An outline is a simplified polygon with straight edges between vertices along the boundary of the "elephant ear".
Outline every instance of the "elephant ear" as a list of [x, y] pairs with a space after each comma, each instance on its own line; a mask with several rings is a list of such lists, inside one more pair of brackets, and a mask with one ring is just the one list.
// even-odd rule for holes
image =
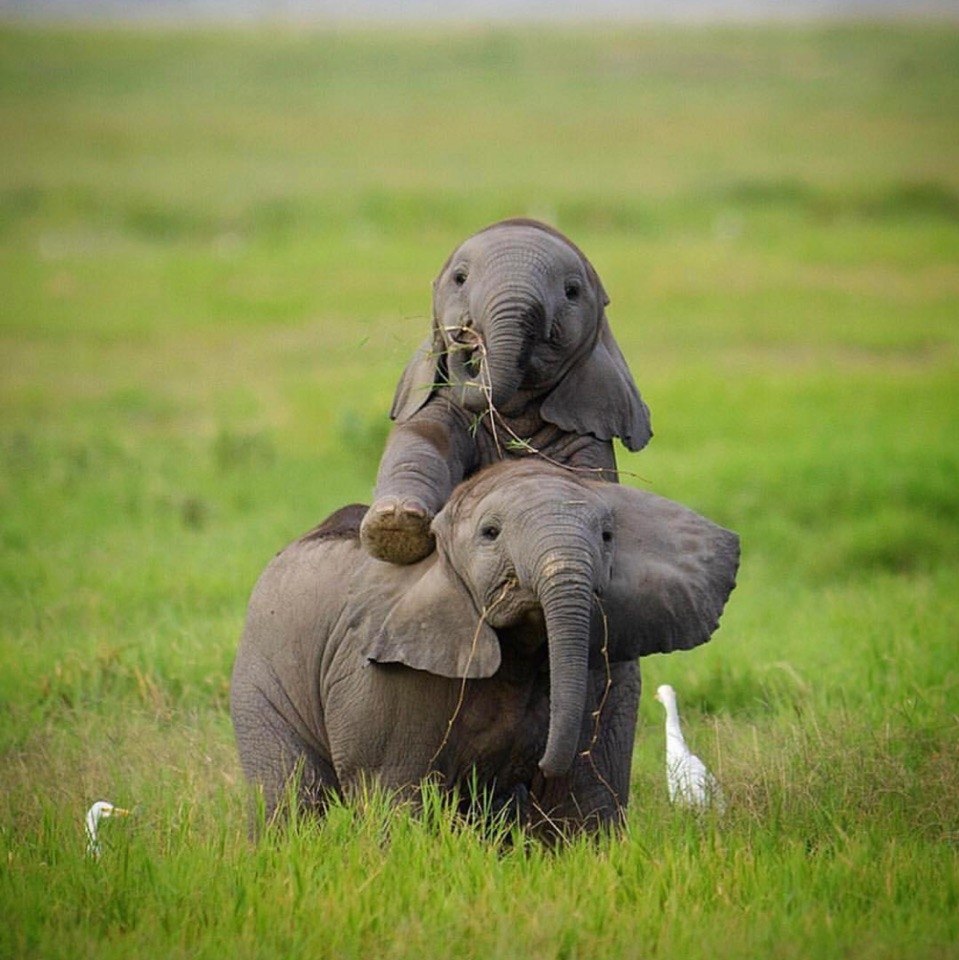
[[501, 651], [496, 633], [480, 616], [467, 589], [440, 550], [414, 567], [406, 568], [415, 578], [412, 583], [401, 586], [396, 602], [379, 623], [372, 624], [366, 632], [369, 639], [362, 654], [375, 663], [398, 663], [443, 677], [476, 679], [491, 677], [501, 665]]
[[641, 397], [622, 354], [603, 315], [599, 337], [591, 353], [570, 369], [545, 399], [541, 407], [541, 417], [564, 430], [578, 434], [592, 434], [603, 441], [619, 436], [630, 450], [641, 450], [652, 436], [649, 410]]
[[442, 341], [435, 332], [422, 342], [404, 370], [396, 389], [390, 412], [391, 419], [402, 423], [415, 414], [429, 399], [435, 390], [439, 373], [439, 363], [443, 353]]
[[602, 599], [611, 659], [621, 661], [651, 654], [690, 649], [708, 641], [718, 626], [720, 615], [735, 584], [740, 552], [738, 536], [675, 502], [620, 484], [589, 482], [614, 510], [615, 520], [613, 568], [609, 587]]

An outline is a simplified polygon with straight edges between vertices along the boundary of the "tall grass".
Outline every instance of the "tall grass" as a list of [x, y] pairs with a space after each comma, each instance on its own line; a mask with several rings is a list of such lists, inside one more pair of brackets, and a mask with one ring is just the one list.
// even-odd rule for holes
[[[473, 29], [446, 34], [0, 30], [0, 956], [423, 956], [943, 957], [959, 955], [959, 658], [956, 645], [959, 508], [957, 314], [959, 231], [959, 34], [951, 27], [835, 27], [590, 30], [550, 33]], [[252, 845], [226, 708], [230, 667], [249, 588], [272, 552], [339, 505], [369, 498], [395, 379], [429, 324], [429, 283], [455, 242], [499, 216], [545, 216], [588, 251], [612, 297], [610, 320], [653, 413], [656, 436], [646, 452], [619, 455], [634, 482], [689, 504], [743, 535], [742, 575], [715, 641], [696, 652], [644, 661], [644, 686], [676, 685], [690, 742], [718, 774], [731, 805], [725, 818], [696, 818], [667, 805], [660, 707], [643, 696], [626, 834], [547, 851], [516, 836], [503, 845], [446, 815], [434, 797], [419, 820], [373, 796], [359, 808], [336, 807], [322, 824], [300, 820]], [[100, 796], [135, 809], [134, 817], [105, 823], [101, 861], [86, 859], [81, 815]]]

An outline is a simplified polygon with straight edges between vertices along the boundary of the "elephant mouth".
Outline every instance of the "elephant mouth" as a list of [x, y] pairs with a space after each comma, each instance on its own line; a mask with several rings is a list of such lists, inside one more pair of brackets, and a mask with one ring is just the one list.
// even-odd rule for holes
[[461, 343], [455, 341], [448, 347], [449, 367], [455, 381], [464, 385], [474, 386], [478, 389], [482, 388], [481, 378], [484, 368], [485, 350], [481, 344], [473, 342]]
[[475, 380], [479, 375], [482, 368], [483, 352], [479, 345], [474, 346], [468, 346], [464, 348], [462, 362], [464, 370], [469, 374], [471, 380]]
[[539, 600], [531, 590], [520, 585], [515, 578], [506, 578], [490, 594], [485, 604], [487, 622], [494, 628], [513, 626], [522, 620], [531, 616], [542, 617], [542, 609]]
[[446, 328], [448, 365], [451, 380], [464, 391], [475, 393], [477, 398], [483, 398], [489, 392], [485, 388], [483, 375], [485, 370], [486, 346], [480, 334], [467, 324]]

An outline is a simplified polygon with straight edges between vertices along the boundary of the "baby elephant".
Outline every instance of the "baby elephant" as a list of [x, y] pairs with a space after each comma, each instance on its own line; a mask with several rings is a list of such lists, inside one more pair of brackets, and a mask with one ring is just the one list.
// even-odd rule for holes
[[374, 503], [361, 526], [361, 540], [371, 555], [396, 563], [413, 563], [432, 551], [430, 522], [458, 483], [485, 465], [510, 457], [522, 458], [536, 451], [553, 462], [570, 466], [596, 478], [617, 479], [612, 439], [619, 436], [631, 451], [643, 448], [651, 436], [649, 414], [609, 328], [604, 310], [609, 299], [592, 265], [575, 245], [553, 228], [535, 221], [518, 219], [499, 222], [470, 237], [453, 252], [433, 284], [433, 329], [402, 375], [390, 413], [396, 425], [387, 442], [378, 473]]
[[583, 478], [535, 460], [506, 462], [487, 468], [459, 486], [432, 524], [437, 550], [418, 564], [399, 566], [373, 559], [360, 547], [357, 532], [365, 507], [345, 507], [280, 553], [266, 568], [254, 590], [233, 673], [231, 711], [245, 775], [265, 792], [267, 812], [272, 816], [295, 769], [301, 805], [321, 812], [330, 795], [349, 796], [371, 779], [407, 798], [427, 776], [468, 799], [477, 787], [498, 804], [509, 802], [533, 830], [571, 832], [619, 823], [626, 807], [640, 684], [637, 657], [692, 648], [710, 639], [735, 581], [740, 546], [737, 536], [673, 502], [635, 489]]

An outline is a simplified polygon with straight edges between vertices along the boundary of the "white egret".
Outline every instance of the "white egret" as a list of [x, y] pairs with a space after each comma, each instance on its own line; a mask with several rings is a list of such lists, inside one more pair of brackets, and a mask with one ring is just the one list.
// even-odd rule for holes
[[682, 733], [675, 690], [669, 685], [660, 685], [656, 692], [656, 699], [663, 704], [666, 711], [666, 752], [667, 782], [670, 801], [678, 805], [702, 809], [713, 807], [721, 814], [725, 808], [725, 799], [717, 780], [701, 760], [689, 750]]
[[97, 860], [100, 856], [101, 848], [98, 838], [98, 827], [101, 820], [114, 816], [124, 816], [129, 815], [130, 811], [116, 806], [106, 801], [97, 801], [88, 810], [85, 819], [85, 827], [88, 840], [87, 854]]

